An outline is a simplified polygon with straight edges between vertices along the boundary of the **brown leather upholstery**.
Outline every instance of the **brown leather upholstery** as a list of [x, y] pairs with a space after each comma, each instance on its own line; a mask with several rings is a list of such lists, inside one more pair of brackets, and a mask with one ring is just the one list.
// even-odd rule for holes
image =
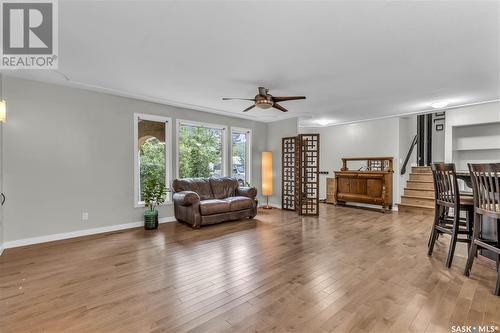
[[235, 196], [237, 197], [230, 197], [225, 199], [230, 205], [230, 211], [237, 211], [247, 209], [251, 209], [253, 205], [253, 200], [247, 197], [239, 196]]
[[200, 197], [196, 192], [190, 191], [184, 191], [182, 192], [174, 193], [173, 197], [173, 201], [178, 203], [179, 205], [186, 206], [191, 205], [196, 202], [200, 202]]
[[239, 187], [236, 179], [225, 177], [219, 178], [211, 178], [207, 179], [201, 178], [179, 179], [174, 180], [172, 186], [174, 193], [173, 198], [175, 215], [177, 220], [185, 222], [196, 228], [202, 225], [218, 223], [224, 221], [235, 220], [247, 217], [251, 218], [255, 217], [257, 210], [257, 203], [255, 198], [257, 194], [257, 190], [253, 187]]
[[226, 200], [214, 199], [207, 199], [209, 200], [204, 200], [200, 202], [200, 207], [201, 215], [209, 215], [221, 213], [225, 213], [230, 211], [230, 202]]
[[213, 196], [217, 199], [221, 199], [234, 196], [235, 195], [235, 191], [238, 187], [238, 183], [237, 179], [224, 177], [225, 178], [210, 178], [210, 183], [212, 190]]
[[255, 198], [257, 194], [257, 191], [255, 187], [238, 187], [237, 189], [236, 187], [235, 195], [238, 196], [243, 196], [251, 198]]
[[213, 193], [212, 195], [212, 190], [209, 179], [201, 178], [187, 178], [183, 179], [174, 179], [172, 186], [174, 192], [191, 191], [196, 192], [200, 196], [200, 200], [204, 200], [214, 198]]

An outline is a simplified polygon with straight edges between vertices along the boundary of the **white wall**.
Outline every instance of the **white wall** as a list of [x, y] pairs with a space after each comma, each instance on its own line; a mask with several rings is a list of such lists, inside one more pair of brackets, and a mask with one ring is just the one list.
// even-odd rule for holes
[[[400, 145], [399, 150], [399, 158], [400, 168], [397, 170], [399, 174], [407, 154], [409, 151], [412, 142], [414, 138], [417, 133], [417, 116], [413, 115], [414, 116], [405, 116], [399, 118], [399, 141]], [[404, 175], [400, 175], [399, 180], [399, 193], [402, 194], [408, 180], [412, 165], [417, 165], [417, 148], [415, 145], [409, 159], [408, 163], [406, 167], [406, 172]]]
[[[436, 117], [434, 112], [433, 117], [433, 127], [432, 131], [433, 135], [432, 140], [432, 162], [443, 162], [445, 159], [445, 136], [446, 116], [445, 112], [445, 120], [435, 121]], [[436, 124], [442, 124], [444, 127], [442, 131], [436, 131]]]
[[[143, 209], [133, 207], [133, 112], [167, 116], [173, 118], [173, 133], [175, 133], [175, 122], [176, 118], [248, 128], [253, 130], [252, 151], [252, 182], [260, 190], [260, 152], [266, 150], [267, 124], [163, 105], [79, 89], [60, 86], [4, 76], [4, 95], [8, 103], [8, 120], [4, 127], [4, 191], [8, 198], [4, 210], [4, 234], [6, 242], [27, 238], [142, 221]], [[160, 217], [173, 216], [173, 205], [166, 205], [160, 209]], [[82, 211], [89, 212], [89, 221], [81, 221]], [[176, 167], [174, 157], [173, 162], [174, 171]]]
[[[493, 123], [500, 124], [500, 102], [492, 102], [483, 104], [448, 110], [446, 114], [445, 137], [445, 162], [451, 162], [458, 163], [460, 168], [464, 168], [462, 161], [472, 160], [479, 161], [500, 161], [500, 150], [493, 150], [462, 152], [456, 151], [454, 145], [456, 141], [456, 131], [459, 127], [466, 126], [479, 125], [483, 124], [486, 125], [491, 124], [493, 127], [500, 126]], [[475, 135], [470, 131], [475, 131], [477, 137], [482, 136], [484, 128], [480, 126], [474, 126], [466, 133], [469, 137]]]
[[269, 197], [270, 204], [277, 207], [281, 207], [281, 161], [282, 139], [284, 137], [290, 137], [298, 135], [298, 118], [291, 118], [285, 120], [273, 122], [267, 124], [267, 150], [273, 152], [273, 195]]
[[[340, 170], [342, 157], [368, 157], [381, 156], [394, 157], [393, 199], [394, 204], [399, 202], [399, 173], [400, 165], [399, 160], [400, 156], [399, 129], [399, 119], [398, 117], [334, 126], [313, 128], [307, 127], [299, 127], [300, 133], [320, 133], [320, 169], [323, 171], [330, 171], [329, 177], [333, 177], [333, 171]], [[320, 181], [320, 198], [326, 198], [326, 176], [321, 176]]]

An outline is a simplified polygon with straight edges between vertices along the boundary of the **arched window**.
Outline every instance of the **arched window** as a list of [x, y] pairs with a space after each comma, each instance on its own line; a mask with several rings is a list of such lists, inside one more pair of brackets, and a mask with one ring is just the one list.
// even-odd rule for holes
[[[158, 116], [139, 114], [134, 114], [135, 134], [134, 157], [135, 186], [134, 191], [135, 193], [134, 198], [136, 207], [143, 204], [142, 193], [144, 186], [148, 181], [152, 180], [164, 183], [169, 189], [171, 176], [170, 167], [170, 155], [171, 149], [170, 128], [171, 119], [169, 118]], [[169, 196], [167, 196], [167, 201], [169, 200]]]

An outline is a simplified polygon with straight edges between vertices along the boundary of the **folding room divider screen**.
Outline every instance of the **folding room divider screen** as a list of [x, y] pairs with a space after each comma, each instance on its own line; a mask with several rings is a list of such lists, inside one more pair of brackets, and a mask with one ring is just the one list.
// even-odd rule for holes
[[297, 211], [299, 215], [319, 215], [319, 149], [320, 139], [319, 134], [301, 134], [296, 137], [288, 137], [282, 138], [282, 209]]

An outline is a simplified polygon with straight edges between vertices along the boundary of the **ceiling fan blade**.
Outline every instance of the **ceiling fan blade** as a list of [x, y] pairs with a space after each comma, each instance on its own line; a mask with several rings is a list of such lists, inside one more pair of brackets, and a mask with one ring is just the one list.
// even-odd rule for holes
[[254, 101], [254, 99], [252, 98], [229, 98], [225, 97], [221, 99], [224, 100], [243, 100]]
[[267, 95], [268, 89], [267, 89], [263, 87], [258, 87], [259, 95], [266, 97]]
[[275, 102], [279, 102], [293, 100], [297, 100], [306, 99], [306, 97], [304, 96], [290, 96], [286, 97], [273, 97], [273, 99]]
[[277, 109], [283, 112], [287, 112], [289, 111], [280, 105], [276, 103], [274, 103], [272, 107]]
[[250, 110], [255, 107], [255, 104], [249, 107], [242, 111], [245, 112], [246, 112]]

